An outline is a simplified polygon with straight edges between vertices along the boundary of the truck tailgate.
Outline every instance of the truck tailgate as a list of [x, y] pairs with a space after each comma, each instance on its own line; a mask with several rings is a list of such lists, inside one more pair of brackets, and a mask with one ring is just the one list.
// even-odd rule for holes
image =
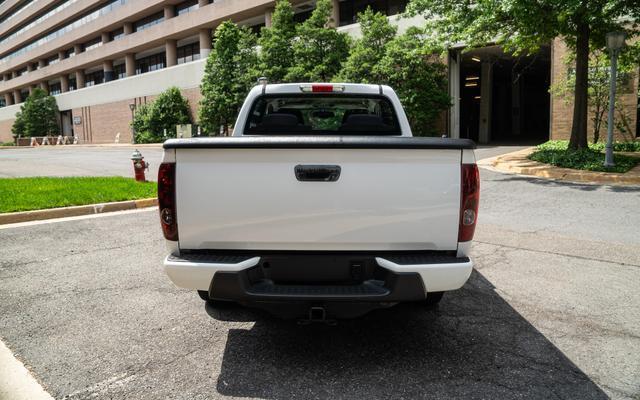
[[[460, 197], [461, 149], [351, 148], [178, 148], [176, 152], [176, 198], [180, 249], [263, 250], [456, 250], [457, 243]], [[334, 182], [297, 180], [294, 169], [298, 165], [328, 165], [341, 167], [340, 178]]]

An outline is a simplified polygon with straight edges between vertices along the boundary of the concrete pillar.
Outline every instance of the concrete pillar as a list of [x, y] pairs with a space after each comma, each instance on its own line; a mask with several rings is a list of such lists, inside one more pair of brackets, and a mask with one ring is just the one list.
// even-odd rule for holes
[[133, 24], [130, 22], [125, 22], [123, 26], [123, 31], [125, 35], [128, 35], [133, 33]]
[[82, 45], [80, 44], [75, 44], [74, 47], [74, 55], [76, 55], [76, 56], [82, 52]]
[[511, 105], [512, 127], [511, 131], [512, 135], [517, 136], [521, 135], [521, 81], [525, 79], [526, 75], [522, 75], [518, 78], [514, 80], [513, 74], [515, 73], [512, 68], [512, 76]]
[[104, 63], [103, 64], [104, 82], [107, 82], [111, 81], [115, 79], [114, 72], [113, 64], [112, 60], [106, 60], [102, 62]]
[[108, 32], [105, 32], [101, 33], [101, 40], [103, 44], [108, 43], [110, 40], [110, 34]]
[[38, 61], [38, 69], [40, 69], [44, 67], [45, 67], [45, 60], [41, 60], [43, 59], [39, 60]]
[[165, 6], [164, 7], [164, 19], [166, 20], [175, 17], [175, 9], [173, 5], [167, 5]]
[[199, 32], [199, 37], [200, 55], [201, 59], [205, 59], [210, 54], [212, 46], [211, 30], [207, 29], [201, 29]]
[[20, 90], [18, 89], [14, 89], [13, 92], [14, 104], [17, 104], [22, 102]]
[[6, 106], [14, 104], [13, 101], [13, 95], [10, 93], [6, 93], [4, 94], [5, 104]]
[[84, 70], [77, 70], [75, 74], [76, 74], [76, 89], [80, 89], [85, 87], [85, 77]]
[[7, 81], [11, 79], [11, 74], [9, 73], [5, 73], [4, 76], [4, 81]]
[[336, 27], [338, 27], [340, 23], [340, 11], [339, 0], [332, 0], [332, 12], [331, 16], [332, 20], [331, 26]]
[[461, 59], [459, 50], [451, 50], [449, 53], [448, 66], [449, 94], [452, 100], [452, 105], [449, 114], [449, 128], [448, 135], [452, 138], [460, 138], [460, 67]]
[[61, 91], [63, 93], [68, 92], [69, 90], [69, 80], [68, 75], [62, 75], [61, 77], [60, 75]]
[[33, 93], [34, 87], [35, 86], [30, 85], [28, 88], [29, 95], [31, 95]]
[[265, 27], [270, 28], [272, 25], [272, 19], [273, 9], [267, 9], [265, 12]]
[[480, 81], [480, 97], [481, 95], [480, 104], [479, 139], [479, 143], [488, 143], [491, 139], [491, 116], [493, 73], [493, 63], [490, 61], [482, 61]]
[[127, 77], [134, 76], [136, 72], [135, 61], [135, 55], [132, 53], [127, 53], [125, 57], [125, 67], [126, 75]]
[[201, 8], [209, 4], [209, 1], [207, 0], [198, 0], [199, 9], [200, 8]]
[[40, 89], [41, 89], [48, 93], [49, 90], [48, 86], [48, 82], [40, 82], [39, 85]]
[[167, 67], [175, 66], [177, 63], [177, 41], [172, 39], [170, 39], [166, 41], [165, 49], [166, 55], [166, 63]]
[[18, 77], [17, 71], [13, 71], [11, 72], [12, 76], [12, 79], [14, 79]]
[[64, 60], [66, 56], [65, 51], [62, 50], [58, 52], [58, 58], [60, 61]]
[[27, 70], [28, 72], [32, 72], [34, 70], [33, 65], [34, 64], [29, 63], [27, 66]]

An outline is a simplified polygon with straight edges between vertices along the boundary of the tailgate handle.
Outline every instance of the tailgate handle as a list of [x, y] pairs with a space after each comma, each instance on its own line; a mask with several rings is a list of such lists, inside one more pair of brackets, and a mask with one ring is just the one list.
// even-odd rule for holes
[[339, 179], [341, 171], [341, 167], [337, 165], [297, 165], [294, 169], [296, 178], [299, 181], [333, 182], [337, 181]]

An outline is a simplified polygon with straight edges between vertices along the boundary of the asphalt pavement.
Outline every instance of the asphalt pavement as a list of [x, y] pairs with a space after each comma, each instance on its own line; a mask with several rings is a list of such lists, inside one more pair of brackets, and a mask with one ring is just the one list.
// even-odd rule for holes
[[243, 398], [275, 399], [308, 398], [497, 398], [636, 399], [640, 398], [640, 239], [638, 235], [640, 188], [618, 188], [558, 183], [481, 170], [482, 197], [473, 255], [476, 269], [463, 289], [445, 295], [439, 309], [428, 311], [417, 305], [402, 305], [330, 326], [319, 324], [304, 326], [240, 307], [212, 310], [194, 292], [175, 288], [161, 270], [165, 251], [155, 210], [0, 229], [0, 337], [49, 393], [57, 398], [178, 399]]
[[133, 152], [137, 147], [150, 165], [146, 176], [150, 180], [157, 180], [157, 171], [162, 159], [162, 147], [139, 147], [122, 145], [118, 146], [70, 146], [50, 146], [11, 148], [0, 149], [0, 178], [46, 176], [60, 177], [67, 176], [118, 176], [133, 177], [134, 173], [131, 158]]

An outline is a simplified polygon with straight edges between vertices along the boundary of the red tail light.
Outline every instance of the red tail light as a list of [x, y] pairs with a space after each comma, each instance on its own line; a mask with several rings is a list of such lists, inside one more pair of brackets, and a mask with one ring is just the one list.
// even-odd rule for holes
[[473, 239], [477, 218], [479, 202], [480, 187], [479, 172], [478, 168], [476, 164], [462, 164], [461, 173], [461, 203], [460, 212], [459, 231], [458, 242], [465, 242]]
[[167, 240], [178, 241], [178, 232], [176, 214], [175, 181], [175, 163], [162, 163], [159, 168], [158, 177], [158, 200], [161, 224], [164, 236]]

